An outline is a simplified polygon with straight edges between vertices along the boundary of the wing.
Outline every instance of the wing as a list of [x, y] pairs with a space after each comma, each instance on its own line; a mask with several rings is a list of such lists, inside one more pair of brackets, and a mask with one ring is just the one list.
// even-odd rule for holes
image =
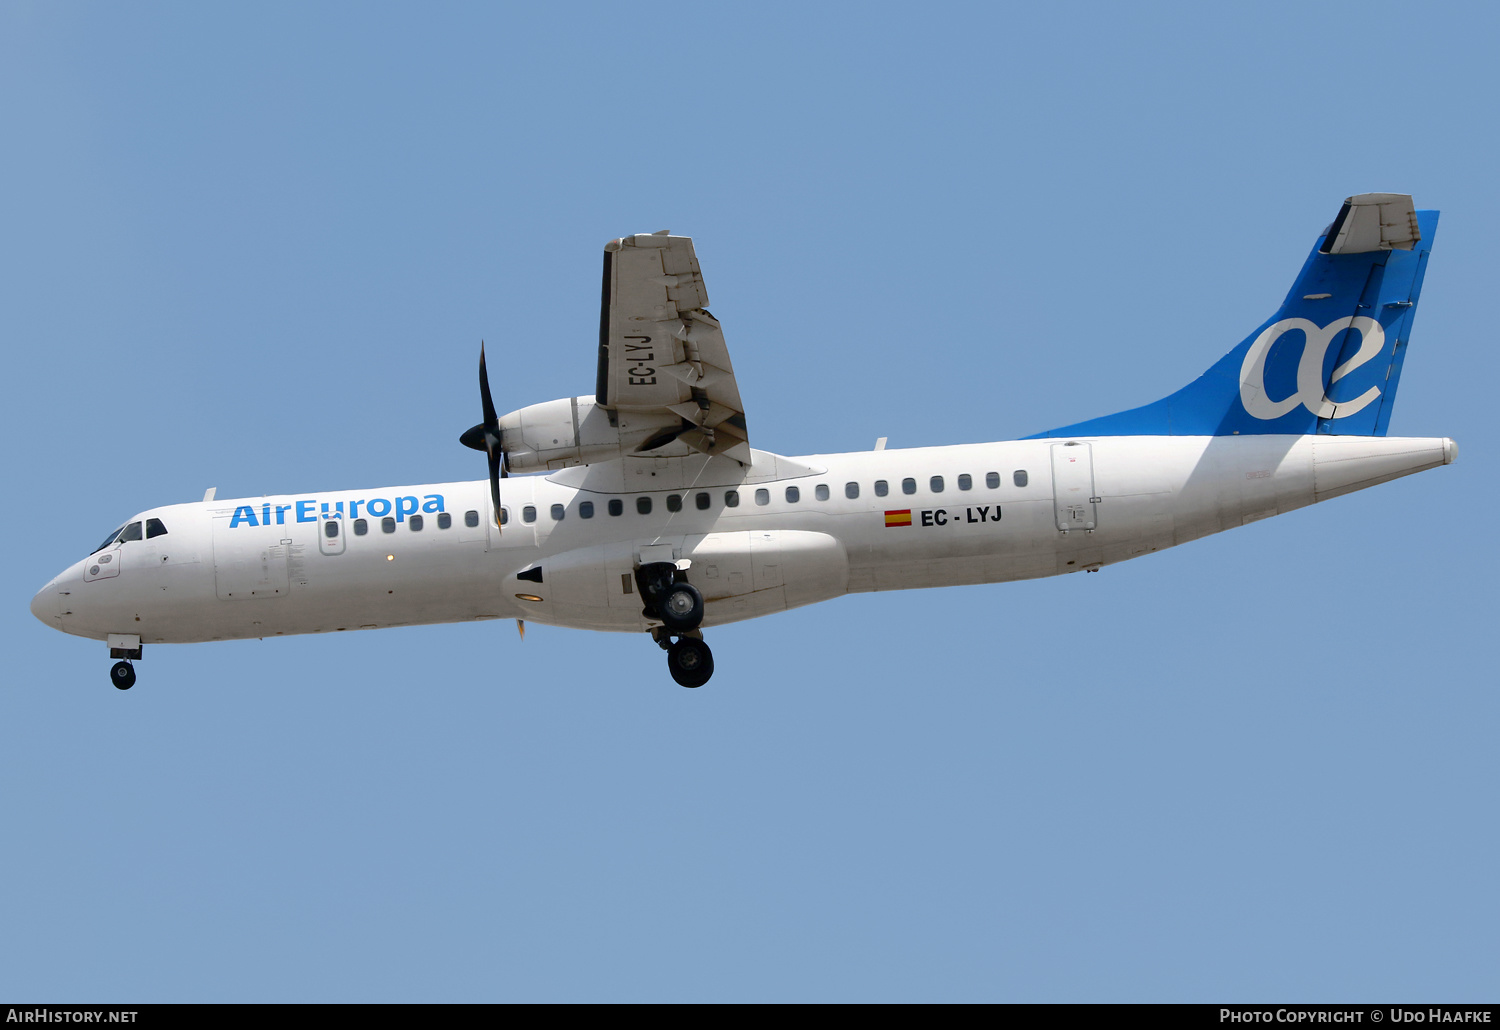
[[727, 456], [747, 465], [751, 460], [743, 406], [719, 322], [707, 311], [708, 299], [691, 238], [661, 233], [616, 239], [605, 245], [596, 402], [608, 411], [612, 420], [636, 414], [668, 423], [637, 450], [653, 450], [676, 442], [701, 453]]

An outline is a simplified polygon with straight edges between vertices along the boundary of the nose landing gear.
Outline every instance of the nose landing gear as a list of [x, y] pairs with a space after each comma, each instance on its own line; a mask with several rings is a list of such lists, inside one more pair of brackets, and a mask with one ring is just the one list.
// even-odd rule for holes
[[132, 664], [126, 660], [121, 660], [111, 668], [110, 677], [113, 684], [118, 690], [128, 690], [133, 686], [136, 680], [136, 674]]
[[142, 644], [138, 634], [115, 634], [108, 634], [108, 644], [111, 658], [120, 660], [113, 665], [110, 672], [111, 683], [119, 690], [128, 690], [135, 684], [136, 674], [131, 661], [140, 659], [142, 655]]

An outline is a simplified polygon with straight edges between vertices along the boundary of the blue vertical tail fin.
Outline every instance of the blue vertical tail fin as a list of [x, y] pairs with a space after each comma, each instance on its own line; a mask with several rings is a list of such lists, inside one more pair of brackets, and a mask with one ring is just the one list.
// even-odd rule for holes
[[1190, 385], [1152, 404], [1037, 434], [1033, 438], [1068, 436], [1308, 434], [1385, 436], [1439, 213], [1414, 210], [1410, 195], [1364, 194], [1348, 198], [1333, 224], [1320, 236], [1279, 311]]

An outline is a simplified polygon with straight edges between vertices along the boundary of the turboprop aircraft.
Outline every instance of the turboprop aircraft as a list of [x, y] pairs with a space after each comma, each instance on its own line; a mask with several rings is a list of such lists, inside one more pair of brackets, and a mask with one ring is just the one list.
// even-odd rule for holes
[[1198, 379], [1156, 403], [1004, 442], [872, 451], [787, 457], [755, 449], [721, 326], [712, 313], [691, 239], [660, 232], [606, 243], [595, 393], [536, 404], [497, 418], [481, 348], [479, 381], [483, 420], [460, 439], [488, 456], [488, 481], [302, 493], [160, 506], [134, 516], [36, 593], [30, 608], [47, 626], [109, 644], [114, 686], [129, 689], [145, 644], [238, 639], [503, 618], [588, 629], [648, 633], [666, 652], [672, 678], [687, 688], [707, 683], [715, 666], [702, 630], [857, 592], [1011, 581], [1096, 569], [1453, 461], [1453, 440], [1386, 436], [1438, 216], [1401, 194], [1351, 196], [1317, 241], [1280, 309]]

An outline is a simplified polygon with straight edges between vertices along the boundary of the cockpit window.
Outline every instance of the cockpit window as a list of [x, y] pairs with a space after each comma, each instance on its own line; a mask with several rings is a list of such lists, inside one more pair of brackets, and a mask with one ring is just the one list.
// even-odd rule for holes
[[167, 529], [162, 521], [156, 518], [151, 518], [146, 521], [146, 535], [147, 539], [153, 538], [167, 534]]
[[142, 539], [142, 523], [138, 521], [127, 524], [118, 536], [119, 542], [137, 541]]
[[91, 553], [96, 553], [107, 547], [116, 540], [120, 533], [124, 530], [125, 526], [121, 526], [111, 533], [99, 546], [94, 549]]

